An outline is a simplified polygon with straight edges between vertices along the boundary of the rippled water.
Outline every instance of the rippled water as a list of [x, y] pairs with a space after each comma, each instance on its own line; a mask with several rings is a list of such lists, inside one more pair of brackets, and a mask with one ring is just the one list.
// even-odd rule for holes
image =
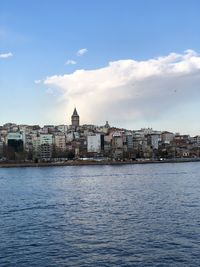
[[200, 266], [200, 163], [195, 163], [104, 166], [59, 167], [39, 168], [24, 168], [0, 169], [0, 266], [90, 266]]

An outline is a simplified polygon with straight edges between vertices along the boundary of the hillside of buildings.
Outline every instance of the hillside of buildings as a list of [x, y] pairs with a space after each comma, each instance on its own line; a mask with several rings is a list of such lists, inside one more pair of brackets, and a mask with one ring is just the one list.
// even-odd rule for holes
[[7, 123], [0, 127], [0, 162], [45, 162], [75, 160], [95, 160], [126, 161], [143, 159], [150, 160], [178, 159], [187, 158], [199, 158], [200, 140], [200, 136], [196, 136], [192, 137], [188, 135], [183, 135], [165, 131], [155, 131], [151, 128], [136, 130], [129, 130], [112, 127], [106, 122], [105, 126], [85, 125], [80, 125], [79, 118], [76, 108], [71, 117], [71, 125], [46, 125], [42, 127], [38, 125], [17, 125], [13, 123]]

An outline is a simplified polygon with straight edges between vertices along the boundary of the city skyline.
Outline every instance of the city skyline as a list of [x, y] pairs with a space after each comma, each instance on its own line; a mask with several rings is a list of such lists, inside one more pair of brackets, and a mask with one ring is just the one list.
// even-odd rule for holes
[[[27, 124], [11, 122], [6, 122], [5, 124], [1, 125], [0, 126], [0, 130], [4, 131], [6, 128], [10, 129], [10, 133], [13, 134], [11, 133], [17, 134], [22, 133], [27, 128], [34, 128], [41, 129], [45, 128], [48, 129], [53, 127], [54, 128], [59, 128], [59, 127], [70, 130], [74, 131], [78, 131], [83, 128], [90, 129], [90, 128], [95, 129], [95, 128], [100, 129], [111, 129], [114, 131], [118, 132], [124, 131], [128, 133], [135, 132], [135, 133], [140, 132], [145, 132], [145, 134], [163, 134], [167, 133], [168, 134], [172, 134], [178, 136], [178, 138], [183, 136], [199, 138], [200, 136], [200, 135], [195, 135], [193, 136], [188, 133], [176, 132], [174, 132], [169, 129], [161, 130], [163, 129], [155, 129], [148, 127], [143, 127], [139, 129], [135, 129], [120, 127], [115, 126], [117, 125], [110, 125], [108, 121], [105, 121], [105, 123], [101, 125], [88, 123], [81, 123], [81, 117], [80, 117], [76, 107], [75, 106], [73, 110], [71, 113], [70, 119], [71, 120], [66, 123], [60, 124], [46, 124], [42, 125], [38, 124]], [[21, 133], [21, 128], [23, 130]]]
[[1, 113], [0, 126], [7, 122], [44, 125], [51, 124], [67, 124], [70, 120], [72, 110], [76, 106], [81, 117], [81, 124], [90, 124], [103, 125], [108, 120], [111, 125], [128, 129], [137, 129], [149, 127], [159, 130], [166, 130], [196, 135], [200, 134], [200, 128], [197, 123], [200, 114], [199, 105], [200, 60], [199, 27], [200, 19], [198, 13], [199, 1], [172, 1], [162, 2], [157, 0], [149, 1], [99, 1], [94, 3], [90, 1], [38, 1], [2, 1], [0, 13], [0, 71]]

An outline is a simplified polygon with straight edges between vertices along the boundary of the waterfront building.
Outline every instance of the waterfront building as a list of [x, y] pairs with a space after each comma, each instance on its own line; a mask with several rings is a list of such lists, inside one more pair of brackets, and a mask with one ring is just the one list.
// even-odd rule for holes
[[47, 143], [43, 143], [45, 144], [41, 144], [40, 147], [40, 158], [43, 159], [51, 159], [52, 153], [52, 146]]
[[7, 139], [7, 144], [10, 140], [14, 140], [19, 141], [19, 140], [23, 141], [23, 136], [22, 132], [10, 132], [9, 134], [8, 132]]
[[27, 151], [28, 152], [33, 150], [32, 135], [30, 134], [25, 134], [25, 138], [24, 147], [25, 151]]
[[112, 143], [111, 141], [112, 147], [112, 157], [116, 159], [121, 159], [123, 158], [124, 146], [124, 140], [123, 133], [119, 131], [117, 131], [113, 133], [112, 138]]
[[40, 137], [40, 148], [39, 155], [40, 153], [40, 158], [45, 159], [50, 159], [52, 155], [52, 151], [53, 139], [53, 135], [51, 134], [41, 134]]
[[20, 132], [10, 132], [9, 134], [8, 132], [7, 139], [7, 143], [8, 147], [12, 148], [15, 152], [19, 152], [23, 150], [23, 143], [24, 145], [23, 138], [23, 134]]
[[0, 142], [0, 159], [3, 155], [3, 148], [4, 144], [1, 140]]
[[154, 133], [152, 134], [147, 135], [147, 141], [149, 146], [153, 149], [158, 149], [159, 145], [159, 144], [161, 141], [161, 135], [159, 134]]
[[53, 139], [53, 135], [51, 134], [41, 134], [37, 133], [39, 134], [33, 134], [32, 137], [32, 146], [33, 148], [34, 158], [40, 158], [44, 159], [47, 158], [51, 158], [52, 154]]
[[37, 158], [39, 157], [40, 141], [40, 136], [36, 134], [32, 134], [31, 137], [32, 135], [32, 140], [33, 154], [34, 157]]
[[127, 149], [133, 149], [133, 134], [129, 132], [127, 133], [126, 133], [125, 137], [126, 135], [126, 141]]
[[66, 149], [66, 137], [64, 133], [56, 133], [58, 134], [54, 135], [54, 141], [55, 149], [59, 151], [65, 151]]
[[123, 137], [122, 132], [117, 132], [117, 131], [113, 133], [112, 138], [112, 147], [115, 149], [122, 149], [123, 147]]

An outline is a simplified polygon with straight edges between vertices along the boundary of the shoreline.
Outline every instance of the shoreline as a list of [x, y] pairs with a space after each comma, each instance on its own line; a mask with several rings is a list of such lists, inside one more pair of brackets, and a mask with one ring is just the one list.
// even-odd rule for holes
[[149, 160], [121, 161], [78, 161], [78, 160], [62, 162], [45, 162], [35, 163], [31, 162], [13, 163], [0, 163], [0, 168], [12, 168], [37, 167], [55, 167], [74, 166], [86, 166], [105, 165], [124, 165], [143, 164], [154, 164], [173, 163], [183, 163], [196, 162], [200, 162], [200, 158], [196, 159], [179, 159], [159, 160]]

